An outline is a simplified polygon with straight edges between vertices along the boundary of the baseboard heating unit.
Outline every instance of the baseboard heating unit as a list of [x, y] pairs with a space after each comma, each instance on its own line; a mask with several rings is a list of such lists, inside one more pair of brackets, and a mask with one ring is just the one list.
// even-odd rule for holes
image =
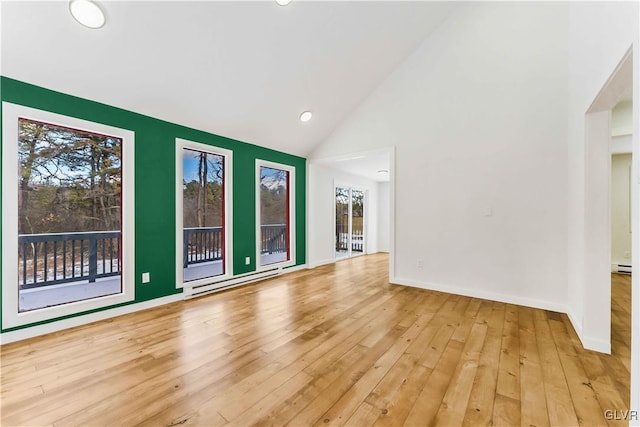
[[185, 299], [193, 298], [239, 286], [276, 276], [282, 273], [282, 268], [276, 267], [271, 269], [250, 273], [209, 284], [204, 284], [193, 286], [185, 285], [183, 290]]
[[616, 273], [631, 274], [632, 272], [632, 266], [629, 264], [612, 264], [612, 272]]

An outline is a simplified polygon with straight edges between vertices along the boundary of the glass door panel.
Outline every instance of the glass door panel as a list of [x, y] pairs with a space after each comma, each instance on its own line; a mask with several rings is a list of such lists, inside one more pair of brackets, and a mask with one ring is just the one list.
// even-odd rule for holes
[[335, 197], [336, 220], [335, 239], [336, 258], [349, 256], [349, 239], [350, 217], [349, 213], [350, 197], [350, 190], [346, 188], [337, 187]]
[[197, 150], [184, 148], [183, 154], [183, 254], [184, 282], [222, 275], [225, 273], [224, 186], [224, 156]]
[[18, 311], [23, 312], [122, 293], [121, 267], [122, 143], [121, 138], [20, 118], [18, 149], [19, 166], [18, 187], [18, 282], [19, 292]]
[[287, 261], [291, 259], [289, 244], [290, 222], [289, 214], [290, 210], [290, 175], [288, 171], [270, 167], [260, 166], [260, 175], [260, 266], [270, 265]]
[[359, 190], [352, 189], [351, 194], [351, 248], [352, 254], [360, 254], [364, 252], [364, 192]]

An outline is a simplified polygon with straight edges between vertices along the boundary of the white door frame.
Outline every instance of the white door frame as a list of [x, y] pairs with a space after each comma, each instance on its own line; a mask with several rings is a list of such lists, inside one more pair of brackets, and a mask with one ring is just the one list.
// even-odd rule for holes
[[[233, 151], [206, 144], [179, 138], [175, 138], [175, 166], [176, 174], [175, 179], [176, 186], [175, 190], [176, 204], [175, 222], [176, 242], [176, 276], [175, 280], [176, 288], [185, 288], [185, 295], [189, 295], [194, 287], [216, 283], [220, 283], [218, 287], [226, 286], [223, 282], [233, 277], [233, 195], [232, 191], [233, 167]], [[224, 157], [224, 177], [223, 181], [224, 189], [224, 243], [224, 274], [193, 280], [188, 282], [184, 282], [183, 235], [184, 226], [183, 221], [183, 180], [184, 176], [183, 165], [183, 155], [185, 149], [193, 150]]]
[[[347, 160], [357, 157], [363, 157], [377, 155], [385, 152], [389, 157], [389, 252], [389, 276], [388, 278], [391, 283], [396, 283], [395, 264], [395, 235], [396, 231], [395, 226], [395, 163], [396, 151], [395, 146], [391, 146], [382, 148], [365, 151], [347, 153], [335, 156], [323, 158], [309, 159], [307, 166], [307, 176], [309, 176], [309, 165], [313, 164], [324, 165], [330, 165], [335, 162]], [[333, 214], [334, 219], [332, 226], [335, 233], [335, 207]], [[307, 253], [310, 253], [310, 243], [307, 239]], [[310, 221], [307, 221], [307, 236], [309, 236], [309, 226]], [[309, 201], [310, 197], [307, 197], [307, 212], [309, 212]], [[332, 251], [335, 262], [335, 245], [333, 245]], [[309, 183], [307, 180], [307, 195], [310, 190]], [[335, 203], [335, 184], [333, 198]]]
[[633, 84], [633, 60], [632, 49], [629, 49], [617, 67], [602, 88], [585, 114], [584, 207], [584, 287], [583, 298], [585, 314], [581, 325], [583, 345], [587, 348], [606, 353], [611, 353], [611, 193], [610, 185], [611, 179], [611, 111]]
[[[584, 313], [581, 326], [581, 339], [585, 348], [610, 353], [611, 347], [611, 284], [610, 280], [611, 224], [610, 215], [611, 145], [611, 111], [632, 83], [633, 107], [632, 197], [631, 203], [633, 227], [636, 232], [632, 234], [632, 248], [631, 361], [631, 393], [630, 410], [640, 411], [640, 273], [638, 269], [640, 265], [640, 214], [640, 186], [639, 101], [640, 66], [637, 41], [628, 51], [596, 97], [585, 115], [584, 212], [584, 267], [583, 271], [584, 285], [583, 291]], [[637, 418], [629, 424], [639, 426], [640, 422]]]

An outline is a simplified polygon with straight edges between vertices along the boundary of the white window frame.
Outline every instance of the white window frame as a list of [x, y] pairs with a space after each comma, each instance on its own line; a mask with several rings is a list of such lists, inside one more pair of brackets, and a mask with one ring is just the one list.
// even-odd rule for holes
[[[176, 150], [175, 154], [176, 160], [176, 288], [192, 287], [216, 283], [227, 280], [233, 276], [233, 197], [232, 190], [233, 164], [232, 151], [214, 146], [184, 139], [176, 138]], [[224, 157], [223, 183], [224, 187], [224, 247], [224, 274], [190, 281], [184, 283], [183, 256], [183, 247], [184, 241], [183, 230], [184, 226], [183, 209], [183, 153], [184, 149], [194, 150]]]
[[[289, 165], [267, 161], [260, 159], [256, 159], [256, 167], [255, 171], [256, 175], [256, 244], [256, 272], [272, 269], [276, 267], [281, 268], [292, 266], [296, 264], [296, 252], [295, 248], [296, 236], [295, 205], [295, 167]], [[261, 251], [261, 211], [260, 188], [261, 183], [260, 176], [260, 167], [265, 167], [282, 170], [289, 173], [289, 207], [289, 243], [289, 252], [290, 256], [289, 260], [265, 265], [260, 265]]]
[[[134, 192], [135, 162], [134, 155], [135, 133], [132, 131], [19, 105], [3, 101], [2, 106], [2, 200], [2, 328], [6, 329], [48, 320], [132, 301], [135, 299], [135, 203]], [[122, 138], [122, 223], [121, 228], [122, 260], [121, 275], [122, 293], [105, 296], [22, 312], [19, 313], [18, 266], [18, 178], [19, 174], [17, 137], [19, 128], [18, 118], [23, 118], [90, 132]]]

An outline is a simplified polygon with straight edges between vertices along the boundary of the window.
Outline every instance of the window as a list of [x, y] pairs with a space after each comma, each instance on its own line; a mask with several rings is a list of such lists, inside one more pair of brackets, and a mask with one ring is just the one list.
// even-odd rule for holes
[[133, 132], [3, 102], [3, 285], [3, 327], [9, 327], [57, 317], [132, 300], [134, 292], [133, 263]]
[[294, 245], [294, 194], [294, 179], [295, 171], [293, 167], [257, 160], [257, 167], [258, 185], [257, 192], [258, 225], [257, 233], [258, 239], [257, 244], [258, 252], [257, 256], [259, 268], [274, 265], [291, 265], [295, 264]]
[[176, 154], [177, 186], [176, 190], [177, 208], [176, 214], [177, 230], [177, 280], [178, 288], [188, 283], [192, 287], [231, 276], [230, 225], [230, 202], [231, 152], [204, 144], [178, 139]]

